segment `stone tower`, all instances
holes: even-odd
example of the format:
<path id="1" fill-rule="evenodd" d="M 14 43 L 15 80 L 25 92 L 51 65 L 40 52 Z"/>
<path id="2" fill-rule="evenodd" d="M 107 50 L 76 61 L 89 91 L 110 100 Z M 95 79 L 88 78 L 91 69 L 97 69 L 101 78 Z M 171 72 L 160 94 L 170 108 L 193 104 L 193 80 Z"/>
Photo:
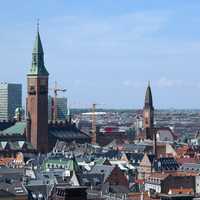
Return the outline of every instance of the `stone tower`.
<path id="1" fill-rule="evenodd" d="M 26 113 L 27 119 L 27 128 L 26 130 L 27 140 L 32 143 L 33 147 L 38 150 L 38 152 L 42 153 L 46 153 L 48 150 L 48 78 L 49 74 L 45 67 L 44 62 L 44 55 L 41 41 L 39 32 L 38 28 L 37 32 L 34 46 L 32 54 L 32 63 L 30 71 L 27 75 L 27 115 Z"/>
<path id="2" fill-rule="evenodd" d="M 149 83 L 147 88 L 145 98 L 145 102 L 143 110 L 143 115 L 144 123 L 143 121 L 145 134 L 146 135 L 146 139 L 150 139 L 153 140 L 154 138 L 154 111 L 152 95 L 150 84 L 151 83 Z"/>

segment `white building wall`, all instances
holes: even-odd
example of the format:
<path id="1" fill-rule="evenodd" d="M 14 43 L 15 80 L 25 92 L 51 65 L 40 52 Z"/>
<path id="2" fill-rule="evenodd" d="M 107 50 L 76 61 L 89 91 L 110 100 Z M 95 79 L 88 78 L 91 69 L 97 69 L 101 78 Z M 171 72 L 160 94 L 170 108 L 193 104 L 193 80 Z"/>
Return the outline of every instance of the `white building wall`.
<path id="1" fill-rule="evenodd" d="M 200 195 L 200 176 L 196 176 L 195 179 L 195 187 L 196 193 L 199 193 Z"/>
<path id="2" fill-rule="evenodd" d="M 150 189 L 152 189 L 156 191 L 157 193 L 161 193 L 161 186 L 156 184 L 149 183 L 145 183 L 145 191 L 150 191 Z"/>

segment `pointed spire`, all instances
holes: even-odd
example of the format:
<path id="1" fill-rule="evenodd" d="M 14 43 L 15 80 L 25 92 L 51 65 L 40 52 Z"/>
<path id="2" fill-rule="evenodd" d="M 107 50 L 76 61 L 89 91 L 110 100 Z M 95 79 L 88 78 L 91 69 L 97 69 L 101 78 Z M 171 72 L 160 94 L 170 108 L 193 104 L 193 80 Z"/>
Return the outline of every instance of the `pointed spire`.
<path id="1" fill-rule="evenodd" d="M 31 69 L 29 74 L 32 75 L 44 75 L 48 76 L 49 75 L 48 72 L 45 67 L 44 62 L 44 54 L 42 44 L 40 37 L 39 28 L 39 19 L 37 22 L 37 30 L 36 37 L 33 50 L 32 53 L 32 64 Z"/>
<path id="2" fill-rule="evenodd" d="M 153 102 L 151 89 L 150 85 L 150 81 L 148 81 L 148 86 L 146 91 L 145 100 L 145 107 L 149 107 L 153 108 Z"/>
<path id="3" fill-rule="evenodd" d="M 42 54 L 43 54 L 43 50 L 42 43 L 40 37 L 39 31 L 37 31 L 36 36 L 35 43 L 34 44 L 33 53 Z"/>

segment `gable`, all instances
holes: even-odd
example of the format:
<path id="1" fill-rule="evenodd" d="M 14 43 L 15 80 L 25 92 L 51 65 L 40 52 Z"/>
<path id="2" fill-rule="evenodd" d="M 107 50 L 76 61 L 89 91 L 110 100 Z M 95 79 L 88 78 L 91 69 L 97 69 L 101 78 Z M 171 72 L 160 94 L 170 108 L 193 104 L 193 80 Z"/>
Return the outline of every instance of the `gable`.
<path id="1" fill-rule="evenodd" d="M 151 163 L 147 154 L 145 153 L 143 158 L 141 162 L 140 161 L 140 166 L 151 166 Z"/>

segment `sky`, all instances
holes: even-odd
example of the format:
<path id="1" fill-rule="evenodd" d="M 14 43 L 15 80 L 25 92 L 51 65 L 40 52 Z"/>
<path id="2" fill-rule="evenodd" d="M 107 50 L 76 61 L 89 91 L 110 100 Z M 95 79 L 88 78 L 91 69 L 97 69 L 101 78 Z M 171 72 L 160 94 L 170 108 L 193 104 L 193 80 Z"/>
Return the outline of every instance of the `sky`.
<path id="1" fill-rule="evenodd" d="M 14 82 L 23 84 L 23 100 L 26 95 L 26 75 L 30 69 L 33 44 L 35 39 L 37 18 L 40 18 L 40 33 L 45 55 L 45 64 L 50 74 L 50 89 L 57 80 L 59 87 L 68 89 L 66 94 L 59 94 L 68 96 L 70 107 L 88 107 L 95 103 L 104 108 L 126 108 L 135 109 L 143 107 L 145 91 L 149 80 L 150 81 L 153 95 L 154 107 L 159 109 L 174 108 L 200 108 L 200 0 L 73 0 L 20 0 L 16 1 L 8 0 L 1 2 L 0 13 L 0 54 L 1 64 L 0 82 Z"/>

